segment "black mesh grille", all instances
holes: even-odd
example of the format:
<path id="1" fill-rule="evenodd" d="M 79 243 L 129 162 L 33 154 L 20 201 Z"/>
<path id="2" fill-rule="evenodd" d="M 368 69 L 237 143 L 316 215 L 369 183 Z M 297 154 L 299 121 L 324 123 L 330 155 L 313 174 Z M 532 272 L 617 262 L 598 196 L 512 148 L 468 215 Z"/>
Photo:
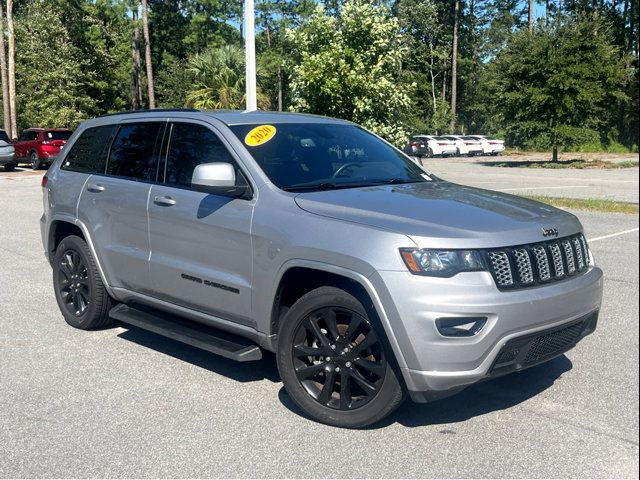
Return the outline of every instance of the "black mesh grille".
<path id="1" fill-rule="evenodd" d="M 583 323 L 581 322 L 551 333 L 541 335 L 534 340 L 524 360 L 524 364 L 532 363 L 557 352 L 563 351 L 574 343 L 580 334 L 583 328 Z"/>
<path id="2" fill-rule="evenodd" d="M 527 245 L 489 250 L 485 252 L 487 263 L 499 289 L 523 288 L 559 280 L 567 276 L 571 276 L 587 270 L 589 263 L 589 254 L 587 244 L 583 234 L 572 236 L 550 241 Z"/>
<path id="3" fill-rule="evenodd" d="M 598 313 L 594 312 L 582 318 L 571 323 L 511 339 L 503 345 L 492 366 L 490 372 L 491 376 L 498 376 L 535 365 L 562 354 L 571 348 L 585 336 L 595 331 Z"/>

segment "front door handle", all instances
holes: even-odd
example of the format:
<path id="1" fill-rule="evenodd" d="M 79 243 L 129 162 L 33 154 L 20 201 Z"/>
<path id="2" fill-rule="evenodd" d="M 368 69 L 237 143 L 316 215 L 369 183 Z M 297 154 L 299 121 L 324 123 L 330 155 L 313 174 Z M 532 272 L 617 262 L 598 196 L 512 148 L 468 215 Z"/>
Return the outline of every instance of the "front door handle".
<path id="1" fill-rule="evenodd" d="M 154 199 L 154 203 L 157 205 L 166 207 L 175 205 L 176 201 L 170 197 L 168 196 L 164 196 L 160 197 L 155 195 Z"/>
<path id="2" fill-rule="evenodd" d="M 104 191 L 105 189 L 105 187 L 99 184 L 90 184 L 88 185 L 87 186 L 87 190 L 94 193 L 99 193 Z"/>

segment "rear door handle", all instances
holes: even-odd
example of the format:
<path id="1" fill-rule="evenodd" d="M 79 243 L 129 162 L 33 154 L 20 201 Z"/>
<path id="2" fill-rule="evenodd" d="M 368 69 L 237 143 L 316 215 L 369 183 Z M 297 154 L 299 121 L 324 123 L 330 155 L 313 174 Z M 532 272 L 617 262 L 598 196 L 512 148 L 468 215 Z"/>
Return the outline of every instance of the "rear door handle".
<path id="1" fill-rule="evenodd" d="M 175 200 L 168 196 L 164 196 L 160 197 L 155 195 L 154 199 L 154 203 L 157 205 L 162 206 L 172 206 L 176 204 Z"/>
<path id="2" fill-rule="evenodd" d="M 94 193 L 99 193 L 104 191 L 105 189 L 105 187 L 99 184 L 90 184 L 88 185 L 87 186 L 87 190 Z"/>

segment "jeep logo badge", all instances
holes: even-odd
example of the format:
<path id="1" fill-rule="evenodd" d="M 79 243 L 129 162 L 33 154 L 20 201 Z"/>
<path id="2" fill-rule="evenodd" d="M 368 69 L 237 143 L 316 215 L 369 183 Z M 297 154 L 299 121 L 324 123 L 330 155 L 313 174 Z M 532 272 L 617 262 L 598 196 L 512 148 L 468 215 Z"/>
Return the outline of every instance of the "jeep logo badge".
<path id="1" fill-rule="evenodd" d="M 557 229 L 558 228 L 542 228 L 542 231 L 543 237 L 549 237 L 554 236 L 552 237 L 557 237 L 559 233 Z"/>

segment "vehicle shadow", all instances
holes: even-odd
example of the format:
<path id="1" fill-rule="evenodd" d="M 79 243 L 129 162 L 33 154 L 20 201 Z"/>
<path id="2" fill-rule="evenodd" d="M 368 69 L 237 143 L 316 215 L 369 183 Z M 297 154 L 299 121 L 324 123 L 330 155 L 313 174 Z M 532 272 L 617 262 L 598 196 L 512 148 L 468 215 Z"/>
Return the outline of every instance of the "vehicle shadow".
<path id="1" fill-rule="evenodd" d="M 572 369 L 572 362 L 563 354 L 556 359 L 523 371 L 473 385 L 454 396 L 426 404 L 418 404 L 407 399 L 401 407 L 384 420 L 366 429 L 378 429 L 397 423 L 407 427 L 415 427 L 458 423 L 493 412 L 507 409 L 522 403 L 551 387 L 564 373 Z M 263 359 L 255 362 L 240 363 L 179 342 L 130 325 L 117 323 L 113 325 L 127 328 L 118 337 L 224 376 L 242 383 L 266 380 L 273 382 L 281 382 L 277 368 L 275 356 L 271 353 L 263 350 Z M 278 394 L 280 402 L 292 412 L 306 418 L 310 418 L 296 406 L 283 387 Z M 442 433 L 455 434 L 452 429 L 445 429 Z"/>
<path id="2" fill-rule="evenodd" d="M 472 385 L 458 394 L 429 404 L 418 404 L 408 401 L 386 420 L 386 424 L 397 422 L 407 427 L 448 424 L 461 422 L 493 412 L 507 409 L 522 403 L 551 387 L 563 374 L 571 369 L 573 365 L 566 356 L 562 355 L 554 360 L 526 370 L 495 379 Z"/>
<path id="3" fill-rule="evenodd" d="M 380 429 L 395 423 L 408 427 L 450 424 L 467 421 L 472 418 L 513 407 L 537 395 L 550 387 L 566 372 L 572 369 L 572 362 L 563 355 L 553 360 L 530 369 L 473 385 L 454 396 L 426 404 L 418 404 L 407 399 L 399 409 L 380 422 L 365 429 Z M 283 388 L 279 391 L 279 397 L 284 406 L 297 414 L 308 418 L 293 402 Z M 442 434 L 456 434 L 453 429 L 443 429 Z"/>
<path id="4" fill-rule="evenodd" d="M 237 362 L 145 330 L 132 326 L 116 322 L 113 326 L 127 328 L 125 332 L 119 333 L 118 337 L 175 358 L 243 383 L 266 380 L 280 383 L 280 379 L 276 364 L 275 356 L 271 353 L 263 350 L 263 357 L 260 361 L 246 362 Z"/>

